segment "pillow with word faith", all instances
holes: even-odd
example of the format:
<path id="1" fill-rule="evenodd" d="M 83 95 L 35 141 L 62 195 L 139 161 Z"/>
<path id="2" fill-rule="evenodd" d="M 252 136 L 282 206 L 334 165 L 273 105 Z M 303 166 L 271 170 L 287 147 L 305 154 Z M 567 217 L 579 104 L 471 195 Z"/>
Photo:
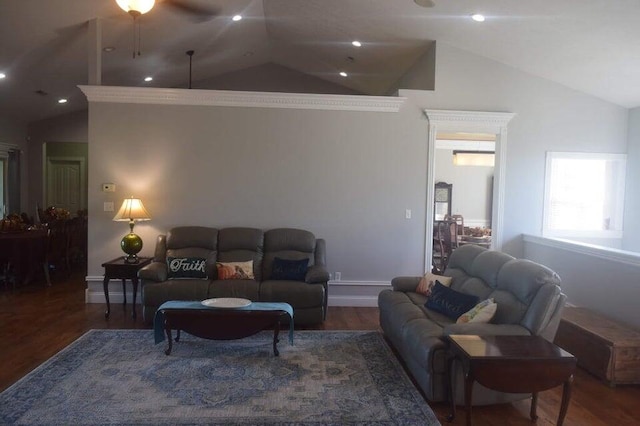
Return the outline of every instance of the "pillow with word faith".
<path id="1" fill-rule="evenodd" d="M 194 278 L 205 279 L 207 278 L 206 267 L 206 259 L 191 257 L 180 258 L 174 257 L 168 257 L 167 260 L 168 274 L 168 278 Z"/>

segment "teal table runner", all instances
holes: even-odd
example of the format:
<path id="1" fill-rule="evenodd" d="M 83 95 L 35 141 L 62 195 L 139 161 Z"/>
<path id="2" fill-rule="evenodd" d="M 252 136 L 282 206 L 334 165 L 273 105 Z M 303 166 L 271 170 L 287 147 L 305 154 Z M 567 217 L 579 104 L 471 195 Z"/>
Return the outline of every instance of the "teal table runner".
<path id="1" fill-rule="evenodd" d="M 164 316 L 161 309 L 174 309 L 219 310 L 225 308 L 218 308 L 205 306 L 199 301 L 169 301 L 162 304 L 155 313 L 154 320 L 154 336 L 156 344 L 160 343 L 165 340 L 164 325 Z M 278 302 L 252 302 L 250 305 L 232 309 L 239 310 L 253 310 L 270 311 L 279 310 L 284 311 L 290 316 L 289 339 L 290 344 L 293 344 L 294 320 L 293 308 L 290 304 Z"/>

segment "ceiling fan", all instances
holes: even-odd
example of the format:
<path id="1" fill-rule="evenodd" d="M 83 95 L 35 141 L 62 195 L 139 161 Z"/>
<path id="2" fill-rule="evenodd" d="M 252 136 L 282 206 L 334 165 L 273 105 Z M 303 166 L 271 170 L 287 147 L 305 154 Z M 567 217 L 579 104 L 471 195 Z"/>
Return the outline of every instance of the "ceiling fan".
<path id="1" fill-rule="evenodd" d="M 414 0 L 414 2 L 418 5 L 422 7 L 430 8 L 435 6 L 435 4 L 433 0 Z"/>
<path id="2" fill-rule="evenodd" d="M 144 14 L 148 13 L 155 6 L 155 0 L 116 0 L 117 5 L 126 12 L 133 18 L 134 28 L 134 40 L 133 57 L 135 59 L 137 50 L 137 56 L 140 56 L 140 17 Z M 196 4 L 188 0 L 163 0 L 159 3 L 170 7 L 179 12 L 190 16 L 192 21 L 199 22 L 209 21 L 219 14 L 220 10 L 215 6 L 204 6 Z M 137 33 L 137 49 L 136 48 L 136 31 Z"/>
<path id="3" fill-rule="evenodd" d="M 160 0 L 158 3 L 169 7 L 176 11 L 189 16 L 192 20 L 200 22 L 212 19 L 220 13 L 220 9 L 216 6 L 209 5 L 205 6 L 196 3 L 192 0 Z M 151 10 L 155 6 L 156 0 L 116 0 L 116 2 L 121 8 L 128 13 L 135 19 Z"/>

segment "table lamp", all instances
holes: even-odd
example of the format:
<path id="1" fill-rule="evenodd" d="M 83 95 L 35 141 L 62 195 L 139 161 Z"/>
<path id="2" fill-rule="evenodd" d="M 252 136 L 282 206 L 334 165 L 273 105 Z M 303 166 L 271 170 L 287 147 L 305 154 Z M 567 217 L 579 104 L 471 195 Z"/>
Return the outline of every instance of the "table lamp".
<path id="1" fill-rule="evenodd" d="M 143 243 L 140 237 L 133 232 L 135 221 L 139 221 L 150 220 L 150 215 L 143 205 L 140 199 L 131 197 L 124 200 L 119 210 L 112 220 L 117 221 L 129 221 L 130 233 L 124 236 L 121 241 L 121 248 L 128 255 L 124 258 L 126 263 L 138 263 L 138 259 L 137 255 L 143 247 Z"/>

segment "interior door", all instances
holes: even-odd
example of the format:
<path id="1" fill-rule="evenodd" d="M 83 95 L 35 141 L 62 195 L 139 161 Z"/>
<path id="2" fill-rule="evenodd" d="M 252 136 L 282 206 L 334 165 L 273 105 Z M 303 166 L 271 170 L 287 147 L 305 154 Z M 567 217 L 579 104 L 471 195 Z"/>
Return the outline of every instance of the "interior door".
<path id="1" fill-rule="evenodd" d="M 47 188 L 46 207 L 50 206 L 54 206 L 58 208 L 63 208 L 74 214 L 79 210 L 83 208 L 83 166 L 81 160 L 72 160 L 50 159 L 47 169 Z"/>

